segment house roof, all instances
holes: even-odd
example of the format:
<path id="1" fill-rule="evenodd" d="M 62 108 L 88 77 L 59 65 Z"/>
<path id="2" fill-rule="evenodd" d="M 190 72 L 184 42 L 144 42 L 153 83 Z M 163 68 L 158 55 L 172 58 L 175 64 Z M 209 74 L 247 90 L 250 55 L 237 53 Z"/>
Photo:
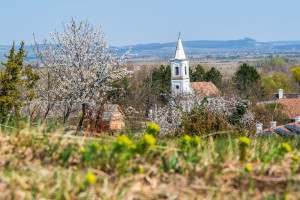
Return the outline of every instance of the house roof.
<path id="1" fill-rule="evenodd" d="M 291 118 L 289 119 L 293 119 L 297 116 L 300 116 L 300 98 L 280 98 L 282 99 L 278 99 L 278 102 L 283 104 L 284 105 L 286 106 L 283 108 L 283 112 L 289 116 Z"/>
<path id="2" fill-rule="evenodd" d="M 300 94 L 298 93 L 284 93 L 283 96 L 283 98 L 300 98 Z M 279 98 L 279 94 L 274 94 L 277 99 Z"/>
<path id="3" fill-rule="evenodd" d="M 294 122 L 296 123 L 290 123 L 285 125 L 277 126 L 271 129 L 266 129 L 257 133 L 256 135 L 259 136 L 268 136 L 272 135 L 281 136 L 290 136 L 288 137 L 294 136 L 299 137 L 300 135 L 300 123 L 298 122 Z"/>
<path id="4" fill-rule="evenodd" d="M 211 82 L 191 82 L 190 84 L 195 94 L 202 97 L 202 96 L 205 97 L 215 96 L 220 94 L 220 90 Z"/>
<path id="5" fill-rule="evenodd" d="M 259 102 L 262 103 L 268 103 L 268 101 L 275 101 L 279 99 L 279 94 L 277 93 L 273 93 L 271 94 L 270 94 L 264 97 L 264 98 L 263 102 Z M 296 98 L 300 98 L 300 93 L 284 93 L 283 96 L 284 99 Z"/>

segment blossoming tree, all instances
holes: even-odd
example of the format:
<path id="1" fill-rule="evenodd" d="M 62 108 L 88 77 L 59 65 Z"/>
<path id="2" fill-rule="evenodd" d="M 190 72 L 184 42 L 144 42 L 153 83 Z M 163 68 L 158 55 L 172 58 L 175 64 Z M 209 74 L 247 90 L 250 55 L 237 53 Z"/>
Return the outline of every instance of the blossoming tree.
<path id="1" fill-rule="evenodd" d="M 180 94 L 181 95 L 172 94 L 170 97 L 170 103 L 168 106 L 157 108 L 159 107 L 155 107 L 149 114 L 149 121 L 157 123 L 160 126 L 162 134 L 174 134 L 176 130 L 180 128 L 184 128 L 184 124 L 182 124 L 182 118 L 188 119 L 197 113 L 211 113 L 223 119 L 224 123 L 228 124 L 228 126 L 234 129 L 239 127 L 246 128 L 252 125 L 254 121 L 254 117 L 253 113 L 249 109 L 250 101 L 241 99 L 241 98 L 234 96 L 216 96 L 212 98 L 206 98 L 200 97 L 196 95 Z"/>
<path id="2" fill-rule="evenodd" d="M 54 100 L 71 112 L 73 106 L 77 105 L 81 107 L 82 114 L 77 129 L 80 130 L 88 108 L 94 108 L 105 99 L 106 92 L 113 89 L 107 84 L 114 80 L 119 79 L 132 73 L 121 66 L 124 60 L 128 55 L 129 51 L 119 57 L 117 54 L 117 48 L 113 54 L 109 50 L 109 46 L 104 39 L 106 33 L 100 28 L 96 29 L 86 21 L 77 22 L 73 17 L 69 23 L 63 25 L 63 32 L 59 34 L 56 30 L 55 33 L 50 33 L 51 39 L 51 43 L 44 39 L 44 46 L 40 46 L 36 39 L 34 49 L 35 53 L 39 58 L 45 67 L 42 71 L 49 77 L 43 77 L 46 79 L 51 79 L 53 87 L 45 87 L 41 92 L 41 96 L 45 97 L 49 100 L 50 93 Z M 52 74 L 49 76 L 49 70 Z"/>

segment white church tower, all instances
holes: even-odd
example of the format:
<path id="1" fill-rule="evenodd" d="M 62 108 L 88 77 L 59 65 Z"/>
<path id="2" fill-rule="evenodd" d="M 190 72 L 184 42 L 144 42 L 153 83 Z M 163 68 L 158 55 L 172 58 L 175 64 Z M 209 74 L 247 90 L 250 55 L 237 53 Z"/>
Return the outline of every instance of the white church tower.
<path id="1" fill-rule="evenodd" d="M 175 54 L 175 58 L 171 60 L 171 88 L 172 92 L 179 93 L 193 94 L 193 91 L 190 85 L 189 72 L 189 63 L 185 55 L 182 44 L 181 39 L 179 34 L 179 36 Z"/>

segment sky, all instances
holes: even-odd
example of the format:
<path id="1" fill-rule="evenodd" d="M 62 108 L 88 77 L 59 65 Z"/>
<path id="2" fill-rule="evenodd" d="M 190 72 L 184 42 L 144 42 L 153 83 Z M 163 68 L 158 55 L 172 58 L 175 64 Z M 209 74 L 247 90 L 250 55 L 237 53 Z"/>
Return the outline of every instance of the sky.
<path id="1" fill-rule="evenodd" d="M 300 4 L 300 0 L 0 0 L 0 45 L 11 45 L 14 39 L 18 44 L 22 39 L 28 45 L 33 44 L 33 34 L 34 32 L 38 41 L 49 38 L 49 32 L 62 31 L 62 22 L 68 22 L 73 16 L 79 20 L 88 20 L 95 28 L 100 26 L 106 30 L 106 38 L 109 44 L 119 46 L 150 43 L 162 43 L 176 41 L 179 30 L 182 36 L 182 40 L 188 41 L 195 40 L 232 40 L 241 39 L 247 37 L 263 42 L 270 41 L 277 41 L 300 40 L 300 16 L 299 12 Z"/>

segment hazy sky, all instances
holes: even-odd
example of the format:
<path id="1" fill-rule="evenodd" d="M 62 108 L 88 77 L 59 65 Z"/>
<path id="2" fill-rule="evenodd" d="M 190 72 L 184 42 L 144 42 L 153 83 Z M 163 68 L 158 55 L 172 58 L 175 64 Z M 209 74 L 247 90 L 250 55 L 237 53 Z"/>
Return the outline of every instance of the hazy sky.
<path id="1" fill-rule="evenodd" d="M 39 40 L 49 37 L 49 32 L 53 32 L 54 29 L 61 30 L 61 25 L 62 21 L 69 21 L 71 17 L 75 17 L 79 20 L 83 20 L 87 19 L 95 26 L 101 26 L 107 30 L 107 38 L 109 44 L 116 45 L 123 45 L 160 42 L 176 41 L 178 31 L 181 31 L 183 40 L 220 40 L 241 39 L 245 37 L 249 37 L 261 41 L 288 40 L 300 40 L 300 0 L 181 0 L 0 0 L 0 44 L 11 44 L 14 39 L 18 44 L 20 40 L 24 40 L 26 44 L 30 44 L 34 41 L 32 35 L 34 32 Z"/>

